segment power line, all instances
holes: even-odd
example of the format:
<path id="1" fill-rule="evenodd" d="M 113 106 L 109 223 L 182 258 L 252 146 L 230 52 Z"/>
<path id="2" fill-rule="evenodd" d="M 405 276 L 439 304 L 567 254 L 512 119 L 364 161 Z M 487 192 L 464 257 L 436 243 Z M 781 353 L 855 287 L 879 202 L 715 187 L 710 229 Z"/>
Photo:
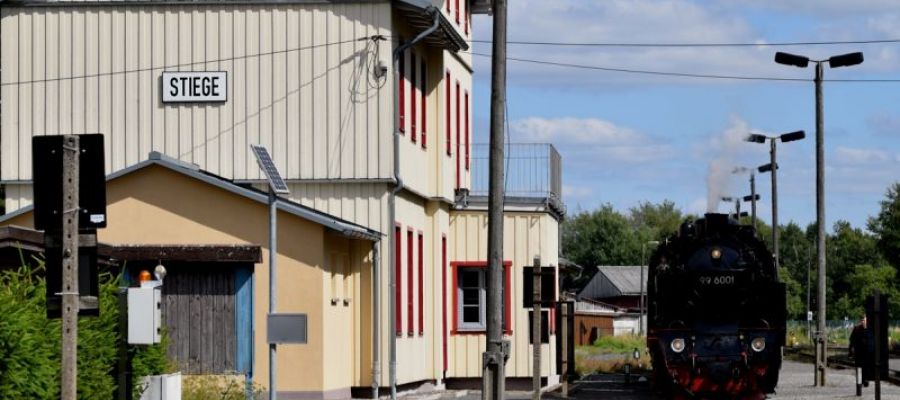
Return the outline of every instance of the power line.
<path id="1" fill-rule="evenodd" d="M 803 82 L 811 82 L 813 79 L 801 78 L 789 78 L 754 76 L 726 75 L 712 74 L 700 74 L 666 71 L 659 71 L 608 67 L 541 60 L 512 57 L 507 57 L 508 60 L 525 63 L 580 69 L 637 74 L 661 76 L 706 79 L 735 80 L 760 81 Z M 895 83 L 900 82 L 900 79 L 826 79 L 825 82 L 877 83 Z M 472 55 L 489 58 L 492 56 L 488 54 L 471 52 Z"/>
<path id="2" fill-rule="evenodd" d="M 876 39 L 874 40 L 830 41 L 788 42 L 756 43 L 741 42 L 731 43 L 636 43 L 614 42 L 564 42 L 542 41 L 511 41 L 507 44 L 518 45 L 551 46 L 580 47 L 643 47 L 647 48 L 660 47 L 746 47 L 765 46 L 769 47 L 796 46 L 837 45 L 862 44 L 881 44 L 900 43 L 900 39 Z M 493 42 L 489 40 L 475 39 L 470 42 L 477 43 L 483 43 L 488 44 Z"/>
<path id="3" fill-rule="evenodd" d="M 288 49 L 230 57 L 208 60 L 194 61 L 185 63 L 132 69 L 117 71 L 52 78 L 30 80 L 24 81 L 12 81 L 0 83 L 0 86 L 19 85 L 51 82 L 101 77 L 125 74 L 145 72 L 151 72 L 155 70 L 166 69 L 172 69 L 190 67 L 212 63 L 247 59 L 273 55 L 284 54 L 298 51 L 307 50 L 336 45 L 347 44 L 361 41 L 370 40 L 377 42 L 389 38 L 388 36 L 372 36 L 345 40 L 337 42 L 326 43 Z"/>

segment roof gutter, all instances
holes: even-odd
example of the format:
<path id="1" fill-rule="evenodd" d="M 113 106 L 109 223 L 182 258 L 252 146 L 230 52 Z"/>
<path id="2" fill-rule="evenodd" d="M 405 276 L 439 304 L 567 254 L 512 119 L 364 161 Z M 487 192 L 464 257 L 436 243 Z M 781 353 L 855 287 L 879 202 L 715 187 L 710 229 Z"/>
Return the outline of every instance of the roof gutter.
<path id="1" fill-rule="evenodd" d="M 432 15 L 434 20 L 433 25 L 408 42 L 400 43 L 394 50 L 392 54 L 393 72 L 394 77 L 393 88 L 394 120 L 393 145 L 393 163 L 395 185 L 389 197 L 389 223 L 393 224 L 396 220 L 396 198 L 398 193 L 404 189 L 403 181 L 400 175 L 400 111 L 398 107 L 399 97 L 399 58 L 407 50 L 437 30 L 440 26 L 441 15 L 440 10 L 430 4 L 424 11 Z M 389 364 L 390 396 L 391 400 L 397 400 L 397 373 L 396 369 L 397 357 L 396 317 L 395 312 L 397 304 L 395 296 L 389 296 L 390 301 L 389 312 Z M 396 235 L 389 234 L 389 265 L 396 265 L 398 254 L 396 254 L 397 240 Z M 390 293 L 396 293 L 397 279 L 395 268 L 389 268 L 389 287 Z M 375 390 L 375 396 L 377 399 L 377 380 L 372 379 Z"/>

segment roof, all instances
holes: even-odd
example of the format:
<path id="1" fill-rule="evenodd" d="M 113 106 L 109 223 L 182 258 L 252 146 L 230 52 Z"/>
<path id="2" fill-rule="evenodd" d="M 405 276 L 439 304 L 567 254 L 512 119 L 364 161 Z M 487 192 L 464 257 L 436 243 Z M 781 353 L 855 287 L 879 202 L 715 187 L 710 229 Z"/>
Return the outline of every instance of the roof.
<path id="1" fill-rule="evenodd" d="M 598 299 L 622 296 L 639 296 L 642 291 L 641 284 L 641 266 L 597 266 L 597 272 L 590 281 L 579 293 L 578 298 Z M 646 287 L 646 280 L 644 280 L 644 290 Z M 645 267 L 644 272 L 645 278 L 647 273 Z"/>
<path id="2" fill-rule="evenodd" d="M 183 162 L 155 151 L 150 153 L 149 159 L 113 173 L 107 176 L 107 182 L 114 180 L 151 166 L 159 166 L 262 204 L 268 205 L 268 193 L 253 188 L 237 185 L 232 181 L 202 170 L 196 165 Z M 290 200 L 279 196 L 277 200 L 277 208 L 282 211 L 321 225 L 346 237 L 374 241 L 379 241 L 383 235 L 379 232 L 371 229 L 296 203 Z M 4 223 L 17 216 L 33 211 L 33 204 L 0 217 L 0 223 Z"/>
<path id="3" fill-rule="evenodd" d="M 416 35 L 434 26 L 436 17 L 438 20 L 438 29 L 423 39 L 429 45 L 446 49 L 455 52 L 468 50 L 469 45 L 443 13 L 428 0 L 392 0 L 395 7 L 407 20 L 409 26 Z"/>

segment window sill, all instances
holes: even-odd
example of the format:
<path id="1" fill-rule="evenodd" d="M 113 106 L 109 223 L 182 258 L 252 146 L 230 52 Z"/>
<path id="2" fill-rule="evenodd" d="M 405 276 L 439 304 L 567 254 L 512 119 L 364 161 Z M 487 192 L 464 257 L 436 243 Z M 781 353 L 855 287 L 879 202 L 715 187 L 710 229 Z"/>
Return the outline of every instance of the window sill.
<path id="1" fill-rule="evenodd" d="M 450 334 L 453 335 L 463 336 L 468 335 L 486 335 L 486 329 L 473 329 L 471 330 L 459 330 L 451 331 Z M 503 333 L 505 335 L 510 336 L 513 334 L 513 330 L 504 330 Z"/>

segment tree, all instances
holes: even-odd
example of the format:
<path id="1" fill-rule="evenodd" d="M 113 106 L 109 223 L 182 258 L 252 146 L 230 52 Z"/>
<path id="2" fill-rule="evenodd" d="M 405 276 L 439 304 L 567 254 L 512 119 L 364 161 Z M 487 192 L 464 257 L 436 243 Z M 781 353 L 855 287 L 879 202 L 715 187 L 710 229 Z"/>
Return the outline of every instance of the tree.
<path id="1" fill-rule="evenodd" d="M 900 270 L 900 182 L 896 182 L 888 188 L 885 200 L 881 201 L 881 205 L 880 210 L 877 216 L 869 218 L 867 226 L 877 239 L 877 247 L 885 258 L 896 270 Z"/>
<path id="2" fill-rule="evenodd" d="M 838 300 L 845 293 L 851 294 L 851 302 L 859 300 L 853 297 L 850 276 L 854 273 L 858 266 L 867 265 L 879 265 L 883 263 L 883 259 L 877 249 L 876 237 L 858 228 L 853 228 L 848 221 L 837 221 L 834 225 L 833 234 L 829 235 L 826 249 L 827 253 L 827 262 L 828 288 L 834 293 L 828 297 L 834 301 Z"/>
<path id="3" fill-rule="evenodd" d="M 900 291 L 897 286 L 897 274 L 895 269 L 886 264 L 882 263 L 881 265 L 875 266 L 867 264 L 857 266 L 852 273 L 848 275 L 847 279 L 849 286 L 848 296 L 849 302 L 852 307 L 845 312 L 851 319 L 855 316 L 861 316 L 863 313 L 864 302 L 866 297 L 874 294 L 875 290 L 879 290 L 884 295 L 889 296 L 889 315 L 897 315 L 900 310 Z"/>
<path id="4" fill-rule="evenodd" d="M 652 240 L 656 240 L 661 241 L 678 232 L 679 228 L 685 217 L 672 201 L 665 200 L 661 203 L 657 204 L 649 202 L 642 202 L 637 206 L 629 209 L 629 220 L 632 227 L 637 233 L 641 243 Z"/>
<path id="5" fill-rule="evenodd" d="M 640 256 L 640 245 L 628 219 L 620 213 L 614 210 L 611 205 L 607 204 L 591 212 L 580 212 L 567 219 L 563 224 L 561 230 L 561 243 L 564 255 L 572 261 L 589 269 L 599 265 L 638 265 Z"/>

